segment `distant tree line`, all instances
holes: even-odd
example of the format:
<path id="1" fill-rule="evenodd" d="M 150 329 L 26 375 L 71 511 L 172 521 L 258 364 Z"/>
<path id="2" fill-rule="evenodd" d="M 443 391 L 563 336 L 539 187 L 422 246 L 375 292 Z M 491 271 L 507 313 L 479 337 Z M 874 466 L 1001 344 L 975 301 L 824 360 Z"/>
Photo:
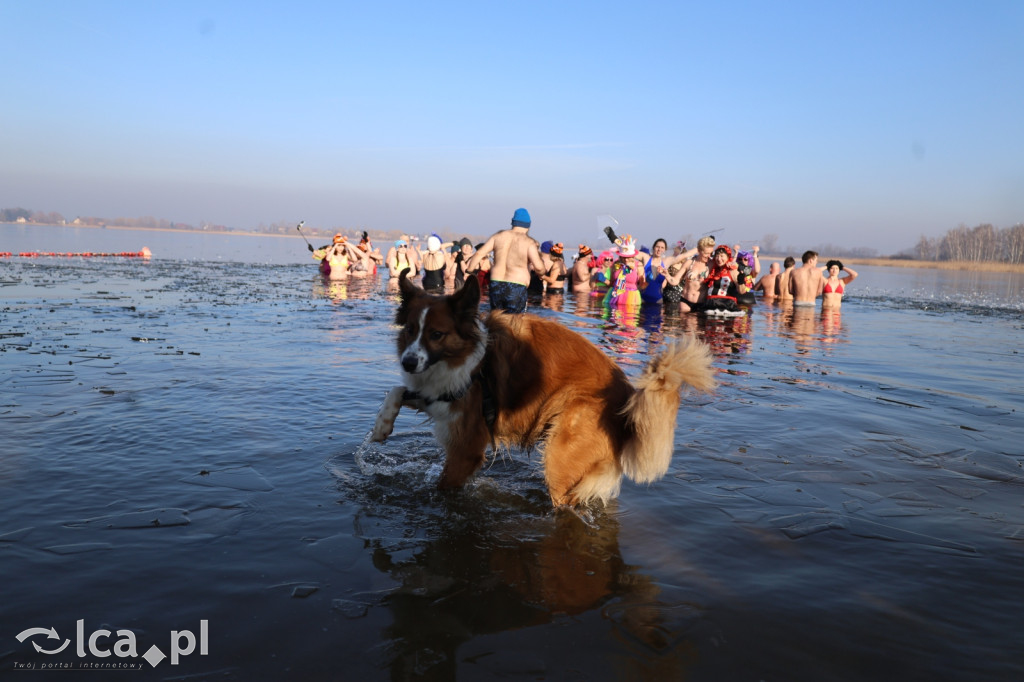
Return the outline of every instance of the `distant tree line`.
<path id="1" fill-rule="evenodd" d="M 27 221 L 31 219 L 32 212 L 26 209 L 20 208 L 6 208 L 4 209 L 0 209 L 0 222 L 15 222 L 22 218 Z"/>
<path id="2" fill-rule="evenodd" d="M 43 225 L 77 225 L 95 227 L 133 227 L 147 229 L 166 229 L 229 232 L 235 231 L 235 228 L 203 221 L 199 226 L 149 216 L 106 218 L 91 216 L 78 216 L 70 220 L 56 212 L 43 212 L 20 208 L 0 208 L 0 223 L 15 223 L 22 219 L 26 222 Z M 270 234 L 296 235 L 296 221 L 283 220 L 269 225 L 261 223 L 252 231 Z M 357 235 L 362 229 L 304 226 L 303 231 L 306 235 L 328 237 L 339 231 Z"/>
<path id="3" fill-rule="evenodd" d="M 877 249 L 866 247 L 846 247 L 827 243 L 813 246 L 809 248 L 820 254 L 824 258 L 865 258 L 867 259 L 879 257 Z M 788 254 L 794 256 L 799 264 L 800 258 L 806 249 L 795 249 L 791 246 Z"/>
<path id="4" fill-rule="evenodd" d="M 1024 263 L 1024 222 L 1008 228 L 998 229 L 988 223 L 971 228 L 962 225 L 948 231 L 943 237 L 931 238 L 922 235 L 913 250 L 913 257 L 918 260 L 937 261 L 956 261 L 995 262 L 1015 264 Z"/>

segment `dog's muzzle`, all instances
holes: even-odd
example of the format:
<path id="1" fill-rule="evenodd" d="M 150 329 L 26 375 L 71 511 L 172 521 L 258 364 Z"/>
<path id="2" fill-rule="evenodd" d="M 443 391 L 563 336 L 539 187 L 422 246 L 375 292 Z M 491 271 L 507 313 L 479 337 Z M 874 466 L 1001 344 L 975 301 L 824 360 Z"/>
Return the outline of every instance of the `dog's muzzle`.
<path id="1" fill-rule="evenodd" d="M 422 349 L 415 349 L 410 348 L 403 353 L 400 360 L 403 370 L 410 374 L 418 374 L 423 372 L 430 367 L 432 363 L 428 354 Z"/>

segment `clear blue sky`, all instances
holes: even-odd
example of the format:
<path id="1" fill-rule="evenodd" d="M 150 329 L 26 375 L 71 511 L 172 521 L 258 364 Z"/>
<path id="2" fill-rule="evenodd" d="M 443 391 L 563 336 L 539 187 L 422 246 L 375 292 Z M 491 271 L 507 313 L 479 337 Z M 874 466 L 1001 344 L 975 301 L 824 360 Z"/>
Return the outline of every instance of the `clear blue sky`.
<path id="1" fill-rule="evenodd" d="M 725 228 L 729 242 L 777 234 L 780 246 L 863 245 L 889 254 L 962 224 L 1008 227 L 1024 220 L 1024 1 L 966 2 L 446 2 L 120 2 L 0 0 L 0 83 L 0 205 L 76 215 L 153 216 L 197 224 L 202 220 L 243 229 L 278 221 L 420 232 L 439 229 L 483 235 L 506 227 L 517 206 L 529 208 L 538 239 L 599 242 L 596 215 L 609 213 L 644 242 Z"/>

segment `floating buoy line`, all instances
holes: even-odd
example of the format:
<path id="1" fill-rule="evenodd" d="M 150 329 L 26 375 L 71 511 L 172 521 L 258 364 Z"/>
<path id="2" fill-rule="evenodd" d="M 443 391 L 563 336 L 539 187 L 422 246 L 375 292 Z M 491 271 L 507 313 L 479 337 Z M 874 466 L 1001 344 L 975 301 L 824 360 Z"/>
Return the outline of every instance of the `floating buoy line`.
<path id="1" fill-rule="evenodd" d="M 40 251 L 20 252 L 16 253 L 10 252 L 0 252 L 0 258 L 20 257 L 25 258 L 58 257 L 81 257 L 85 258 L 100 257 L 113 257 L 136 258 L 148 259 L 152 257 L 152 253 L 148 247 L 143 247 L 140 251 L 134 252 L 50 252 Z"/>

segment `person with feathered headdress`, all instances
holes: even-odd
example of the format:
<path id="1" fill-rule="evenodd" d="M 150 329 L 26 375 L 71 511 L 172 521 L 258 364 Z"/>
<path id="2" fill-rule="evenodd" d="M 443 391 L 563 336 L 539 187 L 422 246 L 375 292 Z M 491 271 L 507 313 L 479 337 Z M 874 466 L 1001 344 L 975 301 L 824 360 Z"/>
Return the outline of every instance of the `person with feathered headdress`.
<path id="1" fill-rule="evenodd" d="M 626 307 L 639 307 L 642 301 L 640 292 L 646 285 L 643 268 L 636 260 L 637 249 L 636 242 L 630 234 L 616 239 L 619 259 L 611 268 L 610 281 L 611 285 L 605 297 L 605 304 L 609 306 Z"/>

